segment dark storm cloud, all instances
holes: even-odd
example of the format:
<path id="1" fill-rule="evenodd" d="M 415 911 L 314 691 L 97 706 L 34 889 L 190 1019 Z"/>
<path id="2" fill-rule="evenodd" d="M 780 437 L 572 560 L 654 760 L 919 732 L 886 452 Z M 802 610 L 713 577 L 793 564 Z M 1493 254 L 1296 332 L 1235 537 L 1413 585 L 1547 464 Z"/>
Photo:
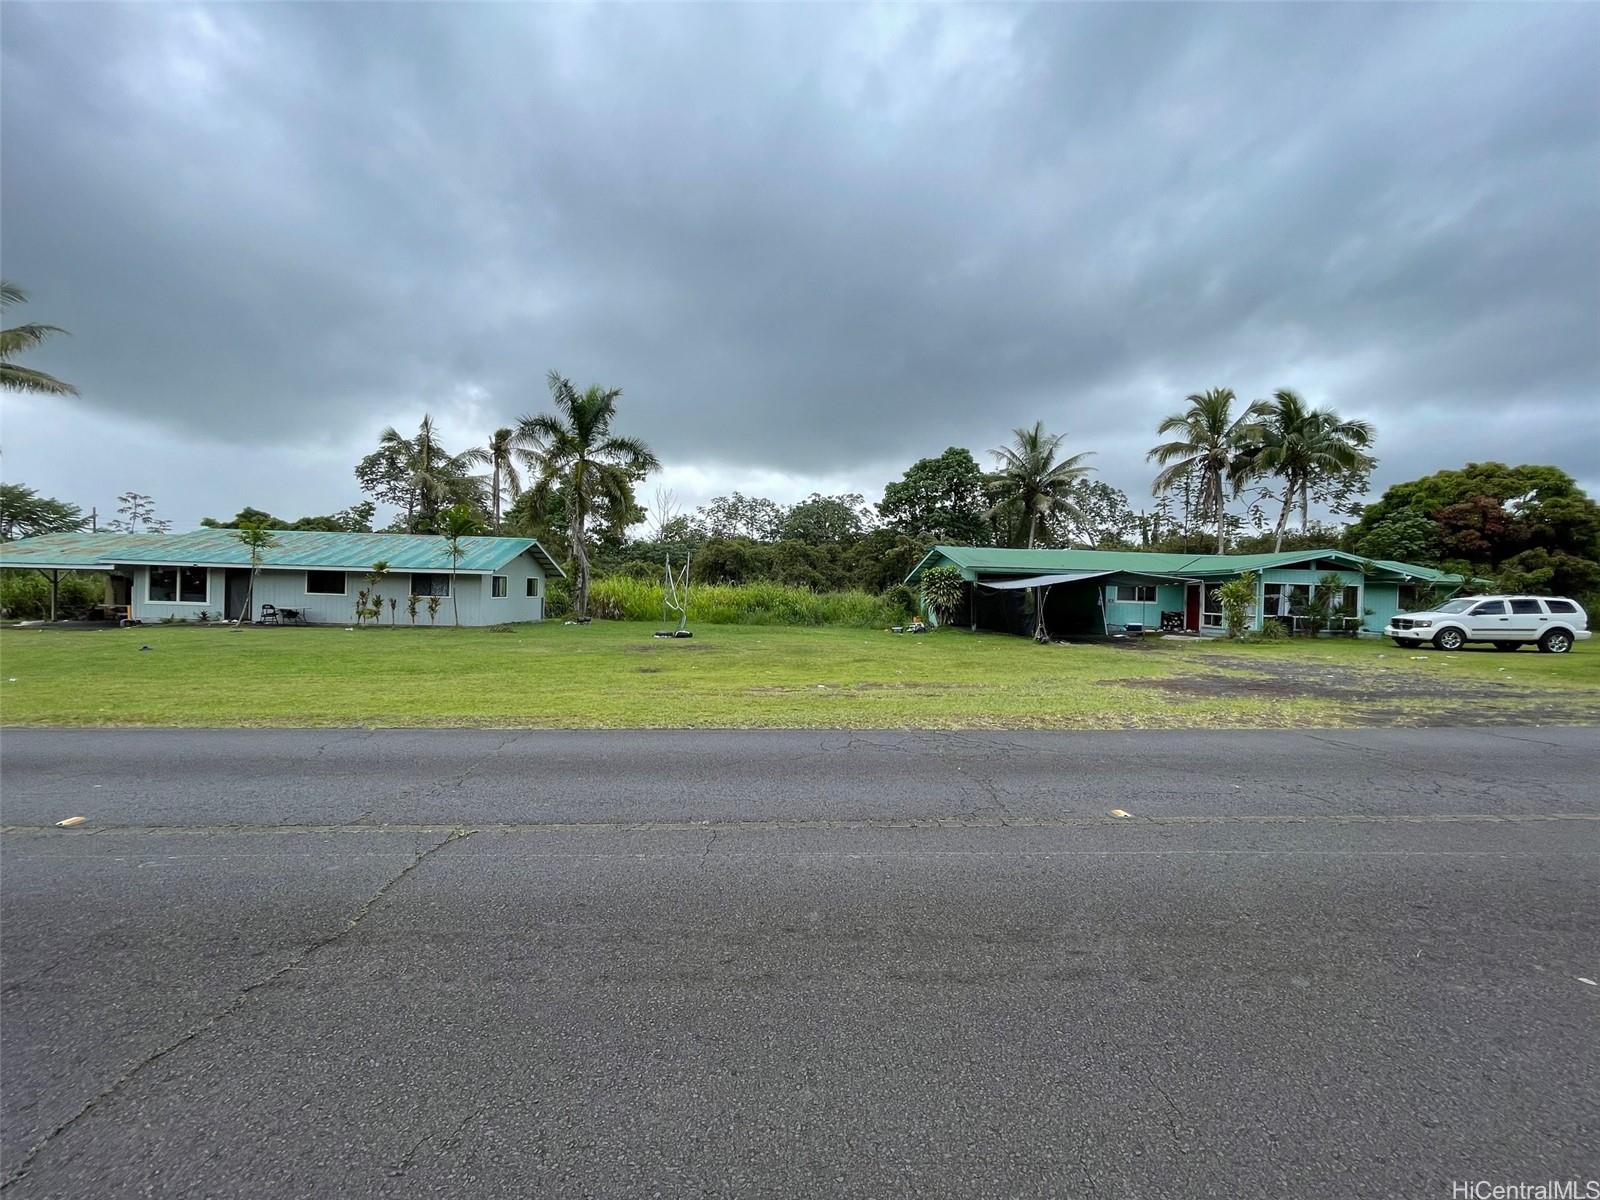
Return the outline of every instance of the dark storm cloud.
<path id="1" fill-rule="evenodd" d="M 177 446 L 201 437 L 236 446 L 350 445 L 426 406 L 487 426 L 539 406 L 546 367 L 626 388 L 628 421 L 670 461 L 701 463 L 738 487 L 738 469 L 867 476 L 955 441 L 981 451 L 1037 417 L 1070 433 L 1117 483 L 1140 489 L 1154 421 L 1193 389 L 1228 383 L 1248 398 L 1286 384 L 1378 422 L 1387 479 L 1486 456 L 1553 461 L 1600 483 L 1600 190 L 1600 10 L 1579 6 L 1086 6 L 918 8 L 328 6 L 7 6 L 4 28 L 4 262 L 76 336 L 38 360 L 81 384 L 84 405 L 157 422 Z"/>

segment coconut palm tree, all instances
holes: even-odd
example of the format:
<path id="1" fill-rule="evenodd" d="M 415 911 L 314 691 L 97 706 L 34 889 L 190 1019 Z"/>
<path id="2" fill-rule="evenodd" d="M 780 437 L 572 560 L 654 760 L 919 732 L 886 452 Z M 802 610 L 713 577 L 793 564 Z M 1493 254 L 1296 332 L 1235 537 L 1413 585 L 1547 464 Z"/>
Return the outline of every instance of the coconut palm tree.
<path id="1" fill-rule="evenodd" d="M 14 361 L 18 355 L 39 345 L 51 335 L 66 332 L 53 325 L 30 323 L 0 330 L 0 388 L 9 391 L 49 395 L 77 395 L 77 388 L 43 372 L 23 366 Z M 0 279 L 0 308 L 26 302 L 26 295 L 17 285 Z"/>
<path id="2" fill-rule="evenodd" d="M 1375 430 L 1369 422 L 1345 420 L 1329 409 L 1313 409 L 1293 390 L 1277 389 L 1271 401 L 1262 401 L 1251 407 L 1257 414 L 1250 434 L 1253 444 L 1247 452 L 1251 475 L 1275 477 L 1283 481 L 1283 501 L 1275 531 L 1275 551 L 1280 550 L 1288 518 L 1297 500 L 1300 504 L 1303 530 L 1308 526 L 1309 490 L 1314 479 L 1370 466 L 1372 460 L 1364 451 L 1372 442 Z"/>
<path id="3" fill-rule="evenodd" d="M 1199 479 L 1198 509 L 1216 519 L 1216 553 L 1225 554 L 1226 500 L 1236 495 L 1249 464 L 1247 453 L 1257 418 L 1262 415 L 1254 405 L 1235 418 L 1233 411 L 1235 393 L 1229 388 L 1215 388 L 1187 396 L 1188 410 L 1166 417 L 1158 427 L 1158 435 L 1180 435 L 1151 449 L 1146 456 L 1163 467 L 1154 480 L 1152 493 L 1159 495 L 1185 480 Z"/>
<path id="4" fill-rule="evenodd" d="M 1014 444 L 992 450 L 1000 469 L 988 479 L 998 501 L 990 512 L 992 517 L 1018 512 L 1027 531 L 1027 546 L 1032 549 L 1053 516 L 1082 516 L 1070 498 L 1072 485 L 1094 469 L 1082 462 L 1092 451 L 1060 458 L 1056 457 L 1066 435 L 1045 433 L 1041 420 L 1030 429 L 1015 428 Z M 1035 641 L 1048 642 L 1044 610 L 1045 589 L 1035 588 Z"/>
<path id="5" fill-rule="evenodd" d="M 452 502 L 460 503 L 466 492 L 475 491 L 478 486 L 469 474 L 469 466 L 487 461 L 485 450 L 475 447 L 456 455 L 450 454 L 438 439 L 431 416 L 424 414 L 415 436 L 407 437 L 392 427 L 385 428 L 379 438 L 379 450 L 392 458 L 402 476 L 407 498 L 407 529 L 416 532 L 418 524 L 430 527 L 441 510 Z"/>
<path id="6" fill-rule="evenodd" d="M 1010 506 L 1020 511 L 1027 534 L 1027 547 L 1033 548 L 1052 517 L 1079 515 L 1070 498 L 1072 484 L 1095 469 L 1082 462 L 1093 452 L 1085 452 L 1057 459 L 1057 455 L 1066 436 L 1046 433 L 1040 421 L 1032 429 L 1018 428 L 1014 430 L 1014 444 L 992 450 L 1000 469 L 988 479 L 999 501 L 990 512 L 1002 513 Z"/>
<path id="7" fill-rule="evenodd" d="M 661 465 L 651 450 L 638 438 L 615 435 L 610 432 L 621 390 L 591 386 L 581 393 L 565 378 L 552 370 L 547 380 L 556 412 L 522 417 L 515 436 L 519 452 L 535 481 L 531 488 L 541 508 L 558 488 L 565 496 L 575 570 L 574 610 L 579 619 L 587 616 L 589 581 L 586 529 L 589 517 L 602 507 L 625 511 L 632 499 L 633 485 Z"/>
<path id="8" fill-rule="evenodd" d="M 522 492 L 522 483 L 516 464 L 516 430 L 501 427 L 492 434 L 486 448 L 486 461 L 492 469 L 491 493 L 493 528 L 496 535 L 501 533 L 501 499 L 503 490 L 514 504 Z"/>

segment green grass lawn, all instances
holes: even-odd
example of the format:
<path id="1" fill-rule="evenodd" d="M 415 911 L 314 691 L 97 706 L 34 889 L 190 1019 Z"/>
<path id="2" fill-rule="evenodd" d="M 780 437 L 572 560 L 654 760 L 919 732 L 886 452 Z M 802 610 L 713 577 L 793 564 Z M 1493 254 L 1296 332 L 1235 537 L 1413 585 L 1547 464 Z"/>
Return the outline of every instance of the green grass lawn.
<path id="1" fill-rule="evenodd" d="M 1407 651 L 1376 641 L 1321 640 L 1249 645 L 1151 640 L 1137 646 L 1106 644 L 1037 646 L 1023 638 L 950 631 L 918 636 L 839 628 L 705 626 L 691 640 L 656 640 L 650 624 L 598 622 L 584 628 L 551 623 L 502 630 L 464 629 L 221 628 L 162 626 L 107 631 L 0 630 L 0 720 L 10 725 L 651 727 L 1046 728 L 1266 727 L 1600 720 L 1600 646 L 1590 642 L 1569 654 Z"/>

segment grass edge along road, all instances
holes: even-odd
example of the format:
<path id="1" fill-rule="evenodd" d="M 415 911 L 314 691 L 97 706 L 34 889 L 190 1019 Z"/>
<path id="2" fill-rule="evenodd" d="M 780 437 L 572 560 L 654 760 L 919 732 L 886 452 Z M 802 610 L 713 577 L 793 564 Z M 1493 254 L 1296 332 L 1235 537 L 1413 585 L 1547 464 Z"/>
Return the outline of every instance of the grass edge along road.
<path id="1" fill-rule="evenodd" d="M 1036 646 L 1029 639 L 954 630 L 898 637 L 879 630 L 772 626 L 705 626 L 689 640 L 655 640 L 649 623 L 599 622 L 583 627 L 550 623 L 493 629 L 409 628 L 216 628 L 172 625 L 98 631 L 0 629 L 0 722 L 11 725 L 266 727 L 333 726 L 579 728 L 769 728 L 1002 729 L 1281 728 L 1385 724 L 1586 723 L 1600 721 L 1600 653 L 1588 642 L 1569 655 L 1399 649 L 1386 641 L 1331 639 L 1249 644 L 1148 639 L 1138 646 L 1111 643 Z"/>

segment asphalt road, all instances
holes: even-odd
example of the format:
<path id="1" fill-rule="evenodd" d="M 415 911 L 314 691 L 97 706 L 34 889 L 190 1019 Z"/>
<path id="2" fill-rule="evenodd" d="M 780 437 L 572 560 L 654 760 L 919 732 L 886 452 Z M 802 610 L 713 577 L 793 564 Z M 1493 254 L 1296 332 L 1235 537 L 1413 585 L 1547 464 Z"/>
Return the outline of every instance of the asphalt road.
<path id="1" fill-rule="evenodd" d="M 1015 734 L 5 731 L 0 741 L 0 1190 L 11 1197 L 720 1196 L 1450 1196 L 1452 1180 L 1531 1181 L 1599 1176 L 1600 949 L 1600 729 L 1019 735 Z"/>

